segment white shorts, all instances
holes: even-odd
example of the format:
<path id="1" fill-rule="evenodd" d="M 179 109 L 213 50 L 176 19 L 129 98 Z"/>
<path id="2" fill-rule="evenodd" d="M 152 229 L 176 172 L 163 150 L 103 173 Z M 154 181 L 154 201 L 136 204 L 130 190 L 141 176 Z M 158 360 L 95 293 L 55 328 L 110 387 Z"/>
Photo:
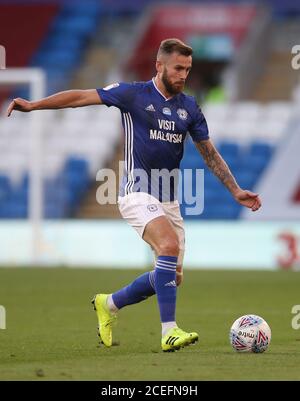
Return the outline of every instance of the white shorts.
<path id="1" fill-rule="evenodd" d="M 146 225 L 152 220 L 160 216 L 165 216 L 168 218 L 176 232 L 178 237 L 180 250 L 178 258 L 178 265 L 182 266 L 185 247 L 185 236 L 183 219 L 181 215 L 178 201 L 168 202 L 160 202 L 154 197 L 147 193 L 139 192 L 133 192 L 123 197 L 119 197 L 118 202 L 119 209 L 122 216 L 127 222 L 131 226 L 135 229 L 142 239 Z"/>

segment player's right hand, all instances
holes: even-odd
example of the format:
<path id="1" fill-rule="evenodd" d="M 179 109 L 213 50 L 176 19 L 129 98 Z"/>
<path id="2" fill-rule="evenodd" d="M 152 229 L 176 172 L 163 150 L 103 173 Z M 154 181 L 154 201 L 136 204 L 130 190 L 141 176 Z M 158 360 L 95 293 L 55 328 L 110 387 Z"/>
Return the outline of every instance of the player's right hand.
<path id="1" fill-rule="evenodd" d="M 9 117 L 14 109 L 22 112 L 29 112 L 33 110 L 31 102 L 21 98 L 15 98 L 9 105 L 7 111 L 7 116 Z"/>
<path id="2" fill-rule="evenodd" d="M 183 281 L 183 270 L 182 266 L 177 266 L 176 271 L 176 285 L 179 286 L 180 286 L 180 285 Z"/>

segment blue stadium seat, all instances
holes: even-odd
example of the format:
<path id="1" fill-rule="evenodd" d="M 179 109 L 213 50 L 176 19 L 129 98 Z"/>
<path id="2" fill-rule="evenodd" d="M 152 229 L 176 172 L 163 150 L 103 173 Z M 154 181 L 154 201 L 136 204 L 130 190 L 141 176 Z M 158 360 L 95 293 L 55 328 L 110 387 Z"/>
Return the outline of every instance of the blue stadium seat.
<path id="1" fill-rule="evenodd" d="M 259 175 L 254 169 L 250 169 L 248 170 L 242 170 L 238 171 L 235 175 L 235 177 L 238 183 L 242 188 L 247 189 L 252 189 L 254 185 L 259 177 Z"/>
<path id="2" fill-rule="evenodd" d="M 90 16 L 95 17 L 93 16 L 98 16 L 100 11 L 101 11 L 101 2 L 97 0 L 98 1 L 85 1 L 83 4 L 80 0 L 80 2 L 72 1 L 72 3 L 65 3 L 62 8 L 62 15 L 66 16 L 71 15 L 81 15 Z"/>
<path id="3" fill-rule="evenodd" d="M 11 190 L 10 178 L 4 175 L 0 175 L 0 203 L 6 199 L 9 195 Z"/>
<path id="4" fill-rule="evenodd" d="M 240 148 L 238 144 L 234 142 L 230 142 L 224 141 L 225 142 L 220 142 L 217 147 L 219 149 L 218 150 L 224 159 L 238 159 L 240 155 Z"/>
<path id="5" fill-rule="evenodd" d="M 44 52 L 40 52 L 36 58 L 36 62 L 41 66 L 49 69 L 53 67 L 57 69 L 58 68 L 63 69 L 61 68 L 69 69 L 74 67 L 80 60 L 80 51 L 72 52 L 74 51 L 66 51 L 62 49 L 54 49 Z"/>
<path id="6" fill-rule="evenodd" d="M 23 189 L 28 191 L 30 183 L 30 180 L 29 173 L 26 171 L 23 175 L 21 179 L 20 185 L 20 189 Z"/>
<path id="7" fill-rule="evenodd" d="M 240 211 L 240 205 L 236 203 L 229 203 L 227 204 L 220 204 L 216 210 L 216 214 L 217 214 L 216 218 L 219 219 L 224 220 L 228 220 L 237 219 Z"/>
<path id="8" fill-rule="evenodd" d="M 225 161 L 228 165 L 233 174 L 234 174 L 240 170 L 242 165 L 242 157 L 237 157 L 229 154 L 224 156 L 223 157 Z"/>
<path id="9" fill-rule="evenodd" d="M 204 166 L 203 160 L 199 154 L 191 153 L 187 153 L 182 160 L 180 165 L 181 169 L 188 169 L 203 168 Z"/>
<path id="10" fill-rule="evenodd" d="M 242 165 L 242 170 L 251 172 L 250 171 L 254 172 L 257 176 L 260 175 L 265 168 L 268 164 L 269 163 L 269 159 L 262 155 L 258 154 L 248 154 L 243 158 Z"/>
<path id="11" fill-rule="evenodd" d="M 60 219 L 66 217 L 67 213 L 65 206 L 56 202 L 55 202 L 53 203 L 49 203 L 45 204 L 44 211 L 44 216 L 45 218 L 56 219 L 56 218 Z"/>
<path id="12" fill-rule="evenodd" d="M 52 35 L 46 40 L 44 42 L 40 50 L 41 53 L 52 52 L 56 50 L 63 51 L 79 52 L 83 49 L 84 43 L 84 39 L 79 36 L 75 36 L 71 34 L 69 35 L 64 33 L 62 34 L 58 34 Z M 38 53 L 33 59 L 34 62 L 39 62 L 39 58 Z"/>
<path id="13" fill-rule="evenodd" d="M 204 194 L 205 204 L 206 205 L 210 204 L 217 200 L 218 200 L 218 191 L 213 188 L 209 187 L 210 186 L 205 186 L 204 190 Z"/>
<path id="14" fill-rule="evenodd" d="M 62 17 L 57 19 L 54 24 L 52 28 L 59 32 L 64 32 L 68 31 L 74 33 L 74 35 L 82 35 L 86 37 L 90 35 L 95 29 L 97 24 L 97 20 L 88 16 L 82 15 L 76 15 L 75 17 L 71 16 L 67 18 Z"/>
<path id="15" fill-rule="evenodd" d="M 5 202 L 0 209 L 0 217 L 3 218 L 15 219 L 16 218 L 27 218 L 28 216 L 28 207 L 21 201 L 10 199 L 10 200 Z"/>
<path id="16" fill-rule="evenodd" d="M 26 205 L 28 205 L 28 197 L 29 193 L 27 189 L 25 188 L 17 188 L 16 190 L 12 191 L 11 195 L 11 199 L 13 199 L 17 201 L 21 202 Z"/>
<path id="17" fill-rule="evenodd" d="M 46 218 L 59 218 L 68 217 L 76 212 L 77 209 L 83 196 L 87 191 L 90 182 L 88 166 L 88 162 L 84 159 L 76 157 L 69 157 L 66 161 L 62 171 L 53 179 L 46 179 L 44 183 L 44 214 Z"/>
<path id="18" fill-rule="evenodd" d="M 208 188 L 213 189 L 217 191 L 222 187 L 222 183 L 219 181 L 217 177 L 215 177 L 213 173 L 212 173 L 207 169 L 205 169 L 204 180 L 204 184 L 205 188 Z"/>
<path id="19" fill-rule="evenodd" d="M 191 150 L 193 151 L 196 150 L 195 145 L 193 141 L 190 136 L 188 136 L 185 141 L 184 146 L 185 152 L 187 152 Z"/>
<path id="20" fill-rule="evenodd" d="M 64 170 L 66 171 L 70 171 L 83 172 L 86 174 L 88 174 L 88 163 L 86 159 L 75 157 L 69 157 L 66 161 L 64 166 Z"/>
<path id="21" fill-rule="evenodd" d="M 70 77 L 70 72 L 80 63 L 85 45 L 97 26 L 102 5 L 98 0 L 92 1 L 79 2 L 73 1 L 69 3 L 65 2 L 61 6 L 60 12 L 56 17 L 50 27 L 48 35 L 41 45 L 38 52 L 34 55 L 30 63 L 31 66 L 38 66 L 44 68 L 47 72 L 48 83 L 46 92 L 50 94 L 58 91 L 67 84 Z M 28 98 L 28 90 L 21 97 Z M 16 93 L 15 97 L 20 95 Z"/>
<path id="22" fill-rule="evenodd" d="M 249 152 L 248 152 L 250 155 L 261 156 L 265 157 L 268 161 L 272 155 L 273 151 L 273 147 L 270 144 L 262 142 L 253 142 L 250 146 Z"/>

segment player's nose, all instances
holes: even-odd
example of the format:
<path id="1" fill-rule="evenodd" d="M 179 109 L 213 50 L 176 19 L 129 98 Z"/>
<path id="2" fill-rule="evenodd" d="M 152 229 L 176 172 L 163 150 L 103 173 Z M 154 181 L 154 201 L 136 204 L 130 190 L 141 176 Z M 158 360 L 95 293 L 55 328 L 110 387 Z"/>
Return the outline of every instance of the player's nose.
<path id="1" fill-rule="evenodd" d="M 188 74 L 188 72 L 185 72 L 185 71 L 181 73 L 180 77 L 180 81 L 182 81 L 184 83 L 187 78 Z"/>

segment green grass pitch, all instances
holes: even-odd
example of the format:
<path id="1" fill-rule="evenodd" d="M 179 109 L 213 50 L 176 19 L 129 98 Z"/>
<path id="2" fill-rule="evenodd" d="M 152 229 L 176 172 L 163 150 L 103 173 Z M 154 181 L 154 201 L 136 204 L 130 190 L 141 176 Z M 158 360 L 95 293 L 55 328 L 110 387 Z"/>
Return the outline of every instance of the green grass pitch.
<path id="1" fill-rule="evenodd" d="M 300 304 L 300 274 L 295 272 L 237 271 L 186 271 L 183 285 L 178 292 L 177 322 L 184 330 L 199 331 L 200 342 L 174 353 L 163 353 L 160 349 L 160 321 L 155 297 L 120 311 L 117 325 L 114 330 L 114 340 L 118 343 L 110 349 L 98 345 L 96 333 L 96 316 L 89 301 L 96 292 L 111 292 L 130 282 L 140 271 L 127 270 L 67 269 L 1 268 L 0 273 L 0 304 L 6 308 L 7 330 L 0 330 L 0 380 L 215 380 L 300 380 L 300 331 L 292 328 L 292 306 Z M 238 354 L 231 349 L 228 338 L 230 326 L 236 318 L 247 313 L 258 314 L 265 318 L 272 328 L 272 341 L 269 349 L 264 354 Z"/>

